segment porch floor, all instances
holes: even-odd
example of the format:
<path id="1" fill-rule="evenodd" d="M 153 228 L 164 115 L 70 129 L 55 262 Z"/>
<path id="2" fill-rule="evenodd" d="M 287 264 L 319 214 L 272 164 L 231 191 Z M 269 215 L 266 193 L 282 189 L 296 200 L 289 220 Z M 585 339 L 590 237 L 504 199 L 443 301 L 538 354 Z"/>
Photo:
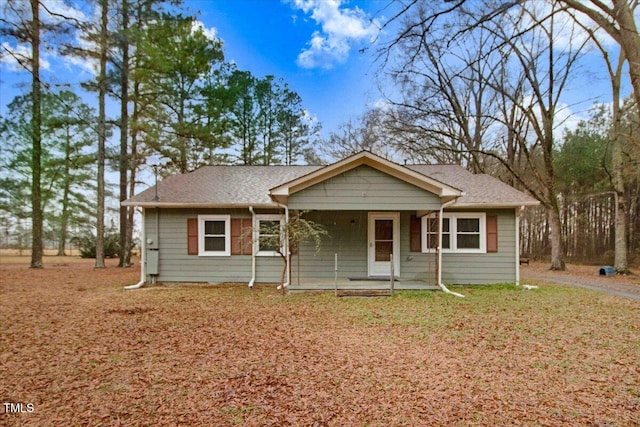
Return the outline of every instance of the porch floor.
<path id="1" fill-rule="evenodd" d="M 371 280 L 356 280 L 345 278 L 338 278 L 337 285 L 335 279 L 317 278 L 300 279 L 300 284 L 294 279 L 287 289 L 291 292 L 306 291 L 321 291 L 325 290 L 332 291 L 336 289 L 341 290 L 386 290 L 390 289 L 390 280 L 377 279 Z M 394 290 L 440 290 L 439 286 L 430 284 L 426 281 L 422 280 L 417 280 L 402 279 L 394 281 Z"/>

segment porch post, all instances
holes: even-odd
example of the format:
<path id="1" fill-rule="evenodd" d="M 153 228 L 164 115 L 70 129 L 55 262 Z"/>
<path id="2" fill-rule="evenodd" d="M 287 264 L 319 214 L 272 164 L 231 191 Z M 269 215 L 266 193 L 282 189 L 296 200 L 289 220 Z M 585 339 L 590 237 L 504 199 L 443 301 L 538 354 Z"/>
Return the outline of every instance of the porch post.
<path id="1" fill-rule="evenodd" d="M 283 286 L 286 288 L 290 285 L 291 269 L 291 252 L 289 246 L 289 211 L 288 206 L 284 205 L 285 213 L 285 227 L 286 233 L 285 231 L 286 253 L 286 277 L 285 282 Z"/>
<path id="2" fill-rule="evenodd" d="M 442 240 L 443 218 L 443 209 L 441 205 L 438 215 L 438 241 L 436 249 L 436 261 L 437 283 L 438 285 L 442 284 L 442 274 L 441 270 L 442 256 Z"/>
<path id="3" fill-rule="evenodd" d="M 520 214 L 524 207 L 519 208 L 521 209 L 515 208 L 515 238 L 516 236 L 515 243 L 515 265 L 516 271 L 515 278 L 516 286 L 520 286 L 520 269 L 519 271 L 520 263 L 520 230 Z"/>

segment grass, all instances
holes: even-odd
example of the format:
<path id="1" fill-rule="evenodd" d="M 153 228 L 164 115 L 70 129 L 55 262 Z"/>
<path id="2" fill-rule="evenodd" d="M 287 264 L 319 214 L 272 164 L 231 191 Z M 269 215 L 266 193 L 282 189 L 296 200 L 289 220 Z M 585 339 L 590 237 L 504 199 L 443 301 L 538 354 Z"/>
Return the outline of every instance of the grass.
<path id="1" fill-rule="evenodd" d="M 0 350 L 0 397 L 7 402 L 34 403 L 34 414 L 0 414 L 1 425 L 360 425 L 640 425 L 640 303 L 569 287 L 543 286 L 535 291 L 509 285 L 455 288 L 467 297 L 462 299 L 436 291 L 400 291 L 392 298 L 335 298 L 331 292 L 282 296 L 270 285 L 250 290 L 243 286 L 176 286 L 124 291 L 121 286 L 137 282 L 139 270 L 110 268 L 95 271 L 91 264 L 71 258 L 43 270 L 32 270 L 0 260 L 0 292 L 2 296 Z"/>

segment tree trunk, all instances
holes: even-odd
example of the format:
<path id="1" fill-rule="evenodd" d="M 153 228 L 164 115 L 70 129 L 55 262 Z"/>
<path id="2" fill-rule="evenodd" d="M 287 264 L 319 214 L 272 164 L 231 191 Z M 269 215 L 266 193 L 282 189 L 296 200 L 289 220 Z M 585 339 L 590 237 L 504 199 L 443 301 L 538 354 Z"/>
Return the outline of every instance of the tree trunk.
<path id="1" fill-rule="evenodd" d="M 121 77 L 121 97 L 120 140 L 119 179 L 120 203 L 127 199 L 128 143 L 128 118 L 129 53 L 129 41 L 126 35 L 128 30 L 128 0 L 122 0 L 122 18 L 121 29 L 122 33 L 121 40 L 121 52 L 122 56 Z M 128 224 L 129 216 L 127 207 L 120 204 L 119 209 L 119 216 L 120 224 L 119 233 L 119 267 L 128 267 L 130 258 L 128 254 L 131 250 L 128 232 Z"/>
<path id="2" fill-rule="evenodd" d="M 626 55 L 628 63 L 630 80 L 633 88 L 633 93 L 637 105 L 640 106 L 640 37 L 633 12 L 629 0 L 613 0 L 613 9 L 620 28 L 619 37 L 619 43 Z"/>
<path id="3" fill-rule="evenodd" d="M 70 174 L 70 127 L 71 126 L 67 125 L 66 132 L 65 151 L 63 187 L 62 208 L 60 223 L 58 251 L 57 256 L 65 256 L 68 223 L 69 217 L 69 197 L 71 181 Z"/>
<path id="4" fill-rule="evenodd" d="M 616 189 L 615 196 L 615 251 L 614 266 L 617 274 L 629 274 L 627 253 L 628 255 L 627 239 L 628 215 L 625 193 L 620 194 Z"/>
<path id="5" fill-rule="evenodd" d="M 564 261 L 564 255 L 562 237 L 562 231 L 560 214 L 557 202 L 548 207 L 547 213 L 551 231 L 551 263 L 550 270 L 559 271 L 563 271 L 567 269 Z"/>
<path id="6" fill-rule="evenodd" d="M 100 48 L 100 60 L 98 81 L 99 91 L 98 145 L 97 161 L 98 165 L 97 192 L 96 243 L 96 257 L 95 268 L 105 268 L 104 258 L 105 256 L 104 247 L 104 237 L 105 227 L 104 223 L 105 209 L 105 159 L 106 155 L 105 151 L 106 141 L 106 113 L 105 109 L 106 87 L 107 45 L 107 26 L 108 22 L 107 17 L 108 0 L 101 0 L 101 9 Z"/>
<path id="7" fill-rule="evenodd" d="M 31 31 L 32 53 L 32 120 L 32 174 L 31 193 L 32 215 L 32 243 L 31 268 L 42 268 L 43 264 L 42 260 L 44 251 L 43 242 L 43 216 L 41 204 L 41 172 L 42 167 L 41 126 L 41 99 L 40 66 L 39 56 L 40 50 L 40 37 L 39 0 L 30 0 L 32 14 Z"/>

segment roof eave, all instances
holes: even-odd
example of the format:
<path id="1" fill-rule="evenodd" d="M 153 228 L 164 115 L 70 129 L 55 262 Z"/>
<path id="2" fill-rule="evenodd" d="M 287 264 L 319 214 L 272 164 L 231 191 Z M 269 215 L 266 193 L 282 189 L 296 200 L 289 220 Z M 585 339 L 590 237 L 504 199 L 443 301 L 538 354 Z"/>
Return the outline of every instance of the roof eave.
<path id="1" fill-rule="evenodd" d="M 455 203 L 447 207 L 450 209 L 453 208 L 464 208 L 487 209 L 504 209 L 508 208 L 510 209 L 524 207 L 528 207 L 537 206 L 541 203 L 538 201 L 533 201 L 517 202 L 503 202 L 497 203 L 493 202 L 483 203 Z"/>
<path id="2" fill-rule="evenodd" d="M 224 204 L 206 203 L 196 203 L 174 202 L 146 202 L 124 201 L 120 205 L 130 207 L 153 208 L 229 208 L 247 208 L 251 207 L 256 208 L 278 208 L 279 206 L 275 203 L 228 203 Z"/>

